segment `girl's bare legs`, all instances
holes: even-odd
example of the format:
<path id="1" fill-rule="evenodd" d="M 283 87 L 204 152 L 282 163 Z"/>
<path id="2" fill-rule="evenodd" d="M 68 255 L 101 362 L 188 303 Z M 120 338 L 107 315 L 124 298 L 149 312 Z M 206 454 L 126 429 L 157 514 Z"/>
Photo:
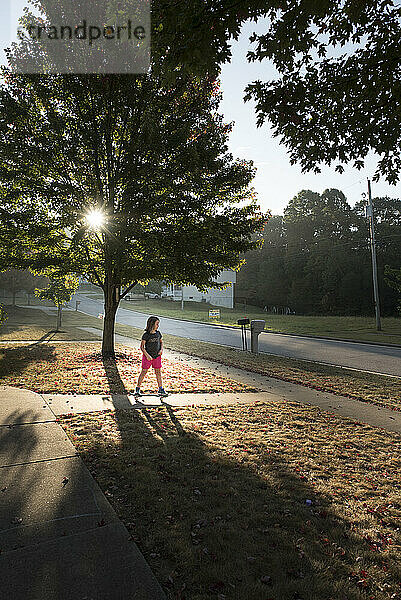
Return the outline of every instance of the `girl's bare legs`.
<path id="1" fill-rule="evenodd" d="M 140 388 L 142 382 L 146 375 L 148 371 L 148 369 L 142 369 L 142 370 L 138 378 L 137 387 Z"/>
<path id="2" fill-rule="evenodd" d="M 160 368 L 156 368 L 155 370 L 154 368 L 156 378 L 159 388 L 162 388 L 162 381 L 161 370 Z"/>

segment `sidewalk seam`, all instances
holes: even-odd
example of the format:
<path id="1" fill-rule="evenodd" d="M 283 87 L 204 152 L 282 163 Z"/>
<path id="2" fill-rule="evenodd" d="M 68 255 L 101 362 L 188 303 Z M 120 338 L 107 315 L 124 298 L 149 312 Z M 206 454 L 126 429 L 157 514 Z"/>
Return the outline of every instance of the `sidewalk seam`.
<path id="1" fill-rule="evenodd" d="M 55 419 L 51 420 L 40 421 L 28 422 L 16 423 L 0 424 L 0 427 L 5 427 L 10 428 L 27 425 L 34 425 L 39 424 L 52 423 L 56 422 L 56 416 Z"/>
<path id="2" fill-rule="evenodd" d="M 29 461 L 21 463 L 18 463 L 6 465 L 0 465 L 0 469 L 10 468 L 12 467 L 23 466 L 32 464 L 36 464 L 45 462 L 49 462 L 59 460 L 63 460 L 73 458 L 77 458 L 79 459 L 80 457 L 78 453 L 77 453 L 73 455 L 68 455 L 59 457 L 43 459 L 41 459 L 33 461 Z"/>
<path id="3" fill-rule="evenodd" d="M 18 548 L 2 551 L 2 556 L 17 552 L 29 550 L 33 548 L 43 546 L 50 543 L 50 544 L 56 541 L 66 540 L 74 537 L 80 535 L 99 530 L 99 526 L 91 528 L 66 535 L 55 537 L 51 539 L 45 540 L 43 542 L 39 542 L 35 544 L 31 544 L 26 546 L 22 546 Z M 109 527 L 116 524 L 120 524 L 120 520 L 114 520 L 101 527 Z"/>

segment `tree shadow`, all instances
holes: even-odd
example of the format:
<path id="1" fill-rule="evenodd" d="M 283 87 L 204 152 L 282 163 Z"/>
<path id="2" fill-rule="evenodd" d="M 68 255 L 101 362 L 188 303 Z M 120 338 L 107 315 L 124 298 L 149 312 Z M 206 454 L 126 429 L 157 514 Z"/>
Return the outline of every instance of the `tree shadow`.
<path id="1" fill-rule="evenodd" d="M 37 413 L 33 410 L 24 412 L 16 411 L 7 416 L 8 424 L 0 425 L 0 504 L 1 508 L 0 515 L 0 537 L 2 551 L 15 549 L 20 546 L 13 536 L 23 524 L 23 516 L 30 497 L 31 491 L 36 485 L 36 475 L 29 470 L 29 464 L 38 444 L 37 430 L 33 427 L 24 423 L 33 423 L 37 417 Z"/>
<path id="2" fill-rule="evenodd" d="M 65 598 L 74 597 L 74 575 L 79 579 L 79 597 L 100 597 L 103 593 L 108 597 L 112 597 L 114 572 L 119 565 L 108 553 L 107 541 L 112 534 L 114 521 L 104 500 L 99 498 L 88 473 L 78 457 L 72 456 L 70 444 L 64 444 L 65 436 L 56 423 L 38 423 L 36 411 L 15 411 L 8 416 L 13 424 L 0 426 L 0 578 L 9 598 Z M 97 571 L 96 561 L 101 562 L 102 568 Z"/>
<path id="3" fill-rule="evenodd" d="M 55 362 L 57 359 L 54 346 L 44 345 L 39 345 L 38 342 L 30 345 L 13 348 L 1 347 L 0 350 L 0 379 L 12 375 L 21 375 L 30 364 L 40 361 Z"/>
<path id="4" fill-rule="evenodd" d="M 215 441 L 206 442 L 193 432 L 186 430 L 169 405 L 157 409 L 119 410 L 114 415 L 121 437 L 121 445 L 112 445 L 112 460 L 105 459 L 105 450 L 95 444 L 83 453 L 83 457 L 114 505 L 117 512 L 130 530 L 170 598 L 213 598 L 218 596 L 241 600 L 248 598 L 255 600 L 359 600 L 366 599 L 369 585 L 359 573 L 380 561 L 368 549 L 366 541 L 353 530 L 352 523 L 341 515 L 331 499 L 297 476 L 280 458 L 280 454 L 265 453 L 262 448 L 257 466 L 242 456 L 238 458 L 230 452 L 243 446 L 240 433 L 232 447 L 216 445 Z"/>
<path id="5" fill-rule="evenodd" d="M 133 392 L 128 390 L 120 374 L 116 356 L 102 356 L 102 362 L 106 375 L 109 388 L 109 394 L 111 397 L 112 403 L 117 410 L 122 409 L 140 408 L 141 409 L 148 407 L 157 407 L 161 406 L 161 400 L 159 395 L 154 393 L 143 393 L 143 398 L 158 398 L 154 404 L 144 403 L 140 397 L 135 397 Z M 109 396 L 105 399 L 109 400 Z"/>
<path id="6" fill-rule="evenodd" d="M 57 333 L 60 333 L 58 331 L 53 329 L 49 331 L 36 341 L 29 345 L 28 347 L 33 347 L 38 345 L 46 341 L 50 341 Z"/>
<path id="7" fill-rule="evenodd" d="M 132 408 L 132 404 L 129 398 L 129 393 L 120 375 L 116 358 L 115 356 L 106 356 L 102 355 L 102 361 L 108 384 L 113 405 L 117 408 Z"/>

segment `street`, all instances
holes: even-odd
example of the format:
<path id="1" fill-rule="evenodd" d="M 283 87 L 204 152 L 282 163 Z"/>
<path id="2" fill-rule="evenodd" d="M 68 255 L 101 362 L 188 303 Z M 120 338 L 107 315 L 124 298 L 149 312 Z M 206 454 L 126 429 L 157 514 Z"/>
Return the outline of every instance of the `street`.
<path id="1" fill-rule="evenodd" d="M 401 348 L 361 343 L 268 333 L 262 333 L 259 337 L 259 351 L 287 357 L 314 361 L 361 370 L 401 377 Z M 160 331 L 167 334 L 238 348 L 242 347 L 241 330 L 169 318 L 161 316 Z M 144 329 L 148 315 L 126 309 L 118 308 L 116 322 Z M 94 316 L 103 313 L 103 303 L 80 294 L 73 297 L 71 301 L 71 306 L 75 306 L 75 300 L 80 300 L 79 311 Z M 250 334 L 248 330 L 248 349 L 250 346 Z"/>

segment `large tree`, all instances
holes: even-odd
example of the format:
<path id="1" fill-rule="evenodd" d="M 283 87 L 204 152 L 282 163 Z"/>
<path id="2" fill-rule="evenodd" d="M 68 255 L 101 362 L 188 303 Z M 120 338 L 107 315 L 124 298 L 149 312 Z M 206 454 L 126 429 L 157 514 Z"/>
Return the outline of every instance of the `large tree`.
<path id="1" fill-rule="evenodd" d="M 9 74 L 0 92 L 0 132 L 2 136 L 0 178 L 6 187 L 40 200 L 68 237 L 58 246 L 52 261 L 55 266 L 54 274 L 79 273 L 103 289 L 105 301 L 103 353 L 114 352 L 114 323 L 119 301 L 139 280 L 165 279 L 194 284 L 201 288 L 213 285 L 213 279 L 222 269 L 238 267 L 238 254 L 254 247 L 250 236 L 260 225 L 261 217 L 249 186 L 254 173 L 251 164 L 233 159 L 227 150 L 227 139 L 230 128 L 217 112 L 220 96 L 215 82 L 209 79 L 197 81 L 185 76 L 166 88 L 155 75 L 131 76 L 23 76 Z M 99 210 L 105 222 L 96 229 L 85 218 L 90 210 Z"/>
<path id="2" fill-rule="evenodd" d="M 176 65 L 183 71 L 217 73 L 219 65 L 231 58 L 230 42 L 238 37 L 245 20 L 266 17 L 266 31 L 251 38 L 255 45 L 247 55 L 250 61 L 271 61 L 279 74 L 274 81 L 254 81 L 246 88 L 246 98 L 255 100 L 258 125 L 269 119 L 275 133 L 288 148 L 292 162 L 300 163 L 303 169 L 318 172 L 321 164 L 334 164 L 339 172 L 347 162 L 360 169 L 368 153 L 373 150 L 380 156 L 375 177 L 383 176 L 392 184 L 398 180 L 401 167 L 399 99 L 401 95 L 401 6 L 393 0 L 272 0 L 268 2 L 257 0 L 227 0 L 217 3 L 213 0 L 194 0 L 189 3 L 158 0 L 153 5 L 153 48 L 159 64 L 171 66 L 170 77 L 174 77 Z"/>

